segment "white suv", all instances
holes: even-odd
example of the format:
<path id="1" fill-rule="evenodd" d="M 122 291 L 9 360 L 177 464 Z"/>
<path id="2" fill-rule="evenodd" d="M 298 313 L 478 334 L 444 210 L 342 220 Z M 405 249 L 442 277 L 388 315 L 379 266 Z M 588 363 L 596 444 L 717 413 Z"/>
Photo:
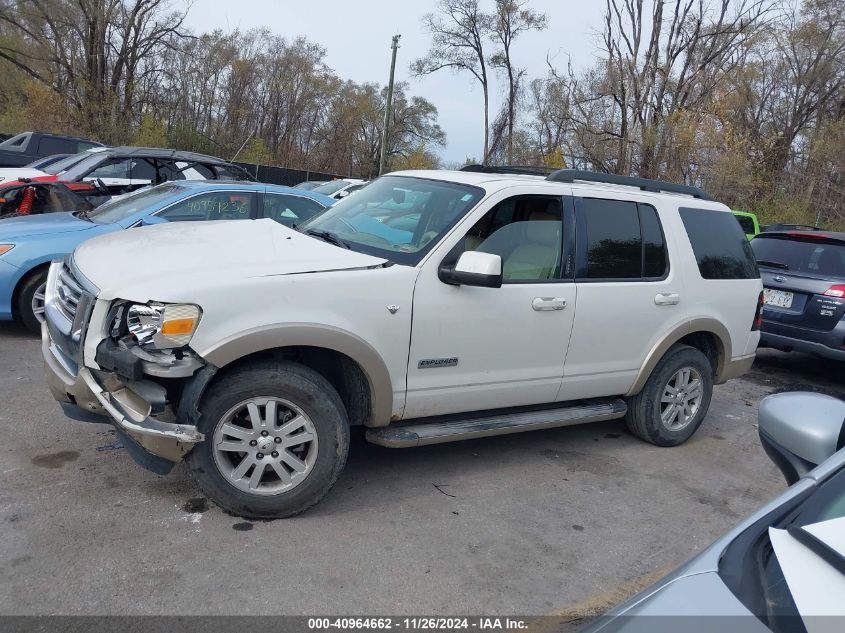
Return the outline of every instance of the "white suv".
<path id="1" fill-rule="evenodd" d="M 136 462 L 161 474 L 184 458 L 201 490 L 226 510 L 248 517 L 284 517 L 303 511 L 326 494 L 346 463 L 350 426 L 364 425 L 368 440 L 386 447 L 406 447 L 624 417 L 632 433 L 661 447 L 681 444 L 695 432 L 708 411 L 713 385 L 744 373 L 753 364 L 763 289 L 747 240 L 730 210 L 694 188 L 657 181 L 565 170 L 545 176 L 475 168 L 463 171 L 408 171 L 384 176 L 293 231 L 270 220 L 148 226 L 92 239 L 50 269 L 42 350 L 50 389 L 69 417 L 112 422 Z"/>

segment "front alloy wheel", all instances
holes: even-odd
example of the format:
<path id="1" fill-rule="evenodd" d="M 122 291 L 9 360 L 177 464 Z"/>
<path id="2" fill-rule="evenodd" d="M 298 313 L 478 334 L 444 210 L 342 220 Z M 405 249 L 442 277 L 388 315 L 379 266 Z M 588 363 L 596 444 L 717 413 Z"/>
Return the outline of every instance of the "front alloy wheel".
<path id="1" fill-rule="evenodd" d="M 306 479 L 312 470 L 317 459 L 319 446 L 316 429 L 307 414 L 294 404 L 283 399 L 268 396 L 248 399 L 235 405 L 222 418 L 215 431 L 213 439 L 215 464 L 231 485 L 248 493 L 260 495 L 272 495 L 292 489 Z"/>
<path id="2" fill-rule="evenodd" d="M 191 475 L 208 498 L 230 513 L 249 518 L 281 518 L 298 514 L 316 503 L 329 491 L 345 465 L 349 441 L 349 427 L 345 406 L 334 388 L 322 375 L 303 365 L 285 360 L 262 360 L 221 371 L 207 389 L 199 405 L 200 417 L 197 426 L 207 439 L 195 447 L 186 457 Z"/>

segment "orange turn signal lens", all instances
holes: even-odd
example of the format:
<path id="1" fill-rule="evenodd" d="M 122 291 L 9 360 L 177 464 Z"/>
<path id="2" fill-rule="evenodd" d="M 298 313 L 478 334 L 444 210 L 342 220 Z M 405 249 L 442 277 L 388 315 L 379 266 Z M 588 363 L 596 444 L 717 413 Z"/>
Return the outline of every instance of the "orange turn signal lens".
<path id="1" fill-rule="evenodd" d="M 8 252 L 13 249 L 15 245 L 13 244 L 0 244 L 0 255 L 2 255 Z"/>
<path id="2" fill-rule="evenodd" d="M 174 319 L 166 321 L 162 324 L 161 330 L 161 334 L 165 336 L 174 336 L 190 334 L 193 332 L 196 323 L 195 319 L 189 318 L 182 318 L 180 319 Z"/>

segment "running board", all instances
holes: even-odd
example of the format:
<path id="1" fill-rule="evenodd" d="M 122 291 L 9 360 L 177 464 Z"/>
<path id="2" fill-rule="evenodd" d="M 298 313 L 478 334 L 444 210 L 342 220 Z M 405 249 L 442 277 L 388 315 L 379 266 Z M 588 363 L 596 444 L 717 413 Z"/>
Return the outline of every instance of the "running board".
<path id="1" fill-rule="evenodd" d="M 391 448 L 402 448 L 449 442 L 535 430 L 561 427 L 585 423 L 610 420 L 623 417 L 628 409 L 623 399 L 610 399 L 582 401 L 577 403 L 553 408 L 500 414 L 466 419 L 456 419 L 454 415 L 447 418 L 432 418 L 427 422 L 413 421 L 381 428 L 368 429 L 366 439 L 372 443 Z"/>

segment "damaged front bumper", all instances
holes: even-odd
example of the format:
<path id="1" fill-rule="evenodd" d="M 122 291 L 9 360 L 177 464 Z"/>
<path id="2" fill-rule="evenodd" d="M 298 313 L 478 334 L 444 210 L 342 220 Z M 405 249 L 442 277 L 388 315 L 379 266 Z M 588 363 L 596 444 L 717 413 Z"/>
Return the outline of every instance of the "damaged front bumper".
<path id="1" fill-rule="evenodd" d="M 109 422 L 114 426 L 131 456 L 142 466 L 159 474 L 165 474 L 204 438 L 194 425 L 179 422 L 180 418 L 196 421 L 195 409 L 192 402 L 181 402 L 173 423 L 152 416 L 163 411 L 165 400 L 164 389 L 157 383 L 145 379 L 129 380 L 112 371 L 92 370 L 82 365 L 76 365 L 52 340 L 46 322 L 42 327 L 42 350 L 46 380 L 52 394 L 69 418 L 86 421 Z M 189 395 L 199 391 L 188 385 L 182 392 Z M 195 378 L 202 382 L 206 374 L 201 369 Z"/>

